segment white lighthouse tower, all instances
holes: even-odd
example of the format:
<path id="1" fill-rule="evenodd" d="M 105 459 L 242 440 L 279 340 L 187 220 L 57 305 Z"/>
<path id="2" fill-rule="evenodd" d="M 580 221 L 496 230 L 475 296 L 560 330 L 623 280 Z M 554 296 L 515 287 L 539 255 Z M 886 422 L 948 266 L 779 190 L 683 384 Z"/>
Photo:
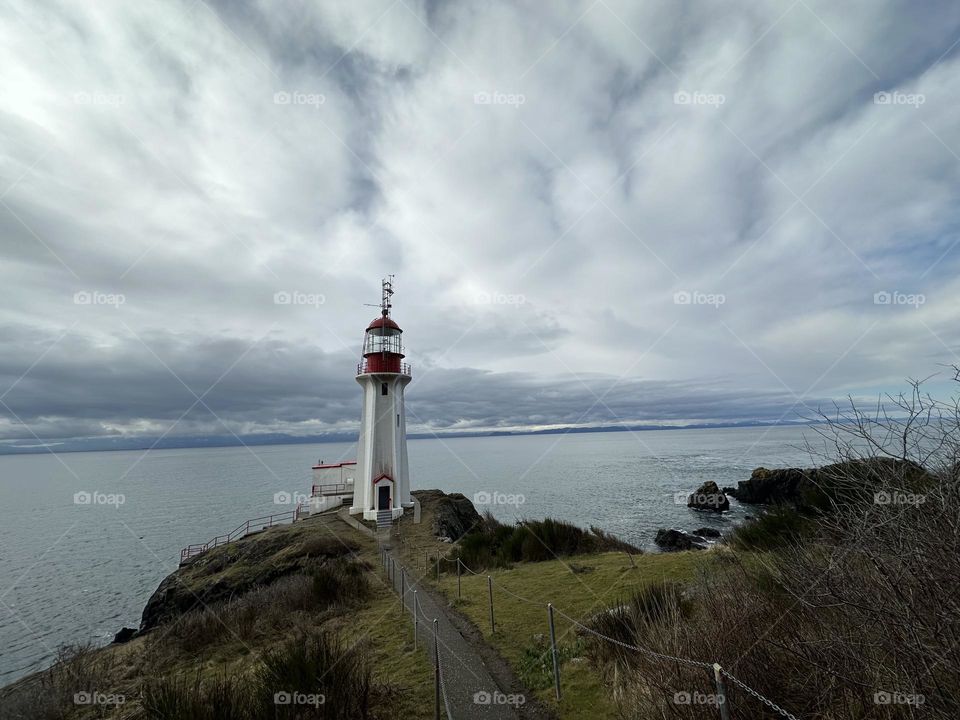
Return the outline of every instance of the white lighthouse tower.
<path id="1" fill-rule="evenodd" d="M 414 504 L 410 494 L 404 402 L 404 388 L 411 380 L 410 366 L 403 362 L 402 330 L 390 316 L 393 294 L 392 275 L 382 281 L 381 314 L 370 323 L 365 332 L 361 360 L 358 366 L 356 379 L 363 389 L 363 399 L 356 471 L 350 514 L 363 514 L 364 520 L 375 520 L 381 525 L 401 516 L 405 508 L 412 508 Z"/>

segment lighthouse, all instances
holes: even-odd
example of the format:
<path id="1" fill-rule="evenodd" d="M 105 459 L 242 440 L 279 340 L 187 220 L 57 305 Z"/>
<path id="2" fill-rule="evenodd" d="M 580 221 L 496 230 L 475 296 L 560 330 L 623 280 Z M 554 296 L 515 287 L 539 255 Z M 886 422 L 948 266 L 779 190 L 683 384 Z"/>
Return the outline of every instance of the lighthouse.
<path id="1" fill-rule="evenodd" d="M 405 509 L 414 507 L 410 492 L 404 402 L 404 389 L 411 380 L 410 366 L 403 362 L 402 328 L 391 318 L 393 288 L 392 275 L 382 281 L 382 296 L 379 316 L 370 322 L 364 333 L 361 359 L 358 365 L 356 379 L 362 389 L 362 407 L 357 459 L 353 489 L 353 501 L 349 511 L 351 515 L 362 514 L 365 520 L 375 520 L 380 526 L 401 516 Z"/>

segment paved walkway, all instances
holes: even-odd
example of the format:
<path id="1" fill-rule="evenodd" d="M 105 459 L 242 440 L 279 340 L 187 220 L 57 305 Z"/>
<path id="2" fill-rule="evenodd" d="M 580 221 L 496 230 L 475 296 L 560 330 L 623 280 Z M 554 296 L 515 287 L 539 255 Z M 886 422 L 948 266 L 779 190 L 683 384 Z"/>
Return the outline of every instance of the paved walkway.
<path id="1" fill-rule="evenodd" d="M 410 624 L 406 630 L 412 633 L 414 589 L 420 612 L 418 639 L 420 649 L 427 652 L 432 665 L 434 658 L 434 641 L 433 618 L 437 619 L 442 691 L 441 704 L 450 720 L 517 720 L 516 707 L 506 701 L 510 698 L 501 692 L 479 654 L 454 626 L 447 613 L 445 600 L 435 598 L 433 591 L 418 584 L 415 577 L 407 577 L 404 586 L 404 605 L 410 614 Z M 393 583 L 394 591 L 400 593 L 401 577 L 399 561 Z"/>

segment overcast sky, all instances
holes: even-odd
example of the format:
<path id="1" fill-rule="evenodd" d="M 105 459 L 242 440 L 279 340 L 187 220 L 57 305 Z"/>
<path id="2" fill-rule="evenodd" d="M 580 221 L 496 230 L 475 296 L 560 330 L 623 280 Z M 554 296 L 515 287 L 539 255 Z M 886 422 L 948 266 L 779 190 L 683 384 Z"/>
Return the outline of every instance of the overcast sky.
<path id="1" fill-rule="evenodd" d="M 359 423 L 359 388 L 353 380 L 364 326 L 376 313 L 381 276 L 396 274 L 395 310 L 415 373 L 407 394 L 410 431 L 591 424 L 794 420 L 833 398 L 902 388 L 905 379 L 942 372 L 933 389 L 947 390 L 945 364 L 957 362 L 960 249 L 960 6 L 955 2 L 742 1 L 420 2 L 413 0 L 163 2 L 11 0 L 0 5 L 0 294 L 0 439 L 23 444 L 63 437 L 345 432 Z"/>

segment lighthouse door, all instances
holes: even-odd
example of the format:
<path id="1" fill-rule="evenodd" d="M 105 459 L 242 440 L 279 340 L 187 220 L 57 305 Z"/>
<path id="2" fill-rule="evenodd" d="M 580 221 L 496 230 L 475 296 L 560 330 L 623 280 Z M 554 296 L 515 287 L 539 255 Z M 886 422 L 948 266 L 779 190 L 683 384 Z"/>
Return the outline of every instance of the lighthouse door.
<path id="1" fill-rule="evenodd" d="M 390 508 L 390 486 L 388 483 L 384 483 L 378 486 L 378 502 L 377 506 L 379 510 L 385 510 Z"/>

